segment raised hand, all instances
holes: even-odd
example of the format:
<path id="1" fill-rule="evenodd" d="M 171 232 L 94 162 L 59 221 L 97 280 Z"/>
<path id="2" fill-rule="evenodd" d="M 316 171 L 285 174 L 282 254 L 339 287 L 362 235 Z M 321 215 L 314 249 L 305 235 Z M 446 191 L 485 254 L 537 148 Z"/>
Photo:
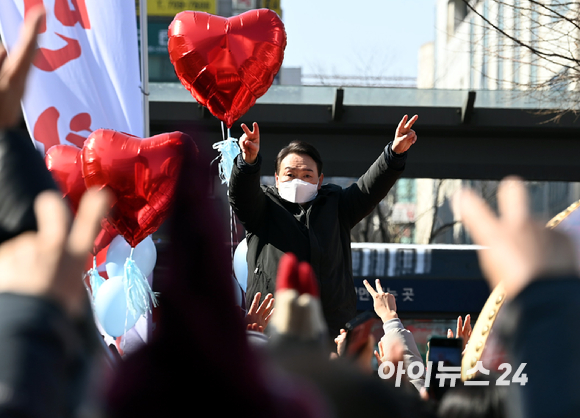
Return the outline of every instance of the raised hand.
<path id="1" fill-rule="evenodd" d="M 451 329 L 448 330 L 447 338 L 451 338 L 455 338 L 454 337 L 463 339 L 463 349 L 464 351 L 471 335 L 472 330 L 471 323 L 471 318 L 469 314 L 465 316 L 465 321 L 463 321 L 461 316 L 458 317 L 457 322 L 456 331 L 455 336 Z"/>
<path id="2" fill-rule="evenodd" d="M 340 333 L 334 340 L 334 341 L 337 346 L 337 352 L 338 356 L 343 356 L 344 354 L 346 343 L 346 330 L 342 329 L 340 329 Z"/>
<path id="3" fill-rule="evenodd" d="M 409 121 L 408 119 L 408 115 L 404 115 L 395 132 L 395 137 L 393 142 L 392 149 L 395 153 L 400 154 L 405 152 L 416 142 L 417 138 L 415 131 L 411 129 L 413 125 L 418 119 L 418 115 L 414 115 Z"/>
<path id="4" fill-rule="evenodd" d="M 19 39 L 17 43 L 13 48 L 9 57 L 3 47 L 0 44 L 0 128 L 10 127 L 16 124 L 20 115 L 20 101 L 23 96 L 28 73 L 36 52 L 36 41 L 42 19 L 46 16 L 43 6 L 36 6 L 26 16 L 21 30 Z"/>
<path id="5" fill-rule="evenodd" d="M 250 164 L 254 164 L 257 158 L 260 146 L 260 137 L 258 124 L 254 121 L 252 132 L 245 124 L 241 124 L 242 129 L 244 130 L 244 134 L 240 137 L 239 141 L 239 145 L 242 152 L 242 157 L 246 163 Z"/>
<path id="6" fill-rule="evenodd" d="M 265 329 L 269 322 L 274 310 L 274 299 L 272 294 L 268 294 L 264 299 L 264 300 L 260 305 L 259 302 L 262 294 L 258 291 L 255 295 L 249 310 L 246 316 L 246 321 L 249 330 L 250 329 L 261 332 Z"/>
<path id="7" fill-rule="evenodd" d="M 548 228 L 532 219 L 528 207 L 528 199 L 524 184 L 518 178 L 508 178 L 500 183 L 497 198 L 500 216 L 496 216 L 483 199 L 470 190 L 463 190 L 454 200 L 455 212 L 459 214 L 465 226 L 476 244 L 489 247 L 478 251 L 479 260 L 483 271 L 492 288 L 503 282 L 507 297 L 514 297 L 534 279 L 573 274 L 577 271 L 574 247 L 569 238 L 562 234 Z"/>
<path id="8" fill-rule="evenodd" d="M 396 311 L 397 309 L 395 297 L 389 293 L 384 293 L 381 285 L 379 280 L 377 278 L 376 283 L 376 291 L 365 279 L 363 283 L 370 294 L 373 298 L 373 305 L 375 312 L 381 319 L 383 323 L 389 320 L 394 318 L 398 318 Z"/>
<path id="9" fill-rule="evenodd" d="M 89 301 L 82 279 L 83 269 L 97 233 L 100 229 L 100 222 L 109 208 L 110 194 L 105 191 L 91 190 L 85 193 L 80 203 L 78 213 L 71 226 L 70 213 L 66 203 L 58 193 L 51 191 L 42 193 L 36 198 L 34 207 L 38 225 L 38 232 L 26 232 L 0 245 L 0 292 L 9 292 L 51 299 L 58 303 L 73 317 L 82 315 Z"/>

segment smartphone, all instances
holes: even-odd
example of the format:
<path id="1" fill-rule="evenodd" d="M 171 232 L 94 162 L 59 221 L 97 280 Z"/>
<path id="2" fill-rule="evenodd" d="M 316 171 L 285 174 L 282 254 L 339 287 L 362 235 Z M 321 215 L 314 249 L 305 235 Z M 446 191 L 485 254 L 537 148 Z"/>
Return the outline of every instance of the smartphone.
<path id="1" fill-rule="evenodd" d="M 369 310 L 361 313 L 345 324 L 345 330 L 347 331 L 346 340 L 345 352 L 347 356 L 356 357 L 360 354 L 364 346 L 367 344 L 370 333 L 376 316 L 374 312 Z"/>
<path id="2" fill-rule="evenodd" d="M 439 369 L 439 362 L 443 362 L 443 367 L 461 367 L 463 344 L 463 338 L 455 338 L 435 337 L 430 338 L 428 343 L 427 366 L 432 368 L 430 373 L 426 374 L 429 380 L 428 394 L 431 399 L 440 400 L 448 389 L 451 387 L 451 379 L 445 379 L 444 386 L 440 387 L 440 380 L 436 378 L 438 373 L 442 373 L 460 375 L 460 372 L 444 371 Z M 456 382 L 456 386 L 459 379 Z"/>
<path id="3" fill-rule="evenodd" d="M 59 190 L 46 166 L 43 158 L 35 148 L 30 139 L 13 131 L 0 131 L 0 244 L 5 241 L 27 231 L 35 231 L 37 227 L 34 211 L 34 202 L 38 194 L 46 190 Z"/>

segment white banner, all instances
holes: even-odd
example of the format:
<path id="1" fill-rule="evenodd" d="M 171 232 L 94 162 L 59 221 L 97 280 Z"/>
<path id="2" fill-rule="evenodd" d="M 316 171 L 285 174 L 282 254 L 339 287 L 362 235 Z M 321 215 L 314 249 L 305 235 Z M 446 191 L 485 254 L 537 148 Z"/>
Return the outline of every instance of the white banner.
<path id="1" fill-rule="evenodd" d="M 0 29 L 2 38 L 9 52 L 16 41 L 26 12 L 38 4 L 44 4 L 47 16 L 38 39 L 39 50 L 31 70 L 23 103 L 24 115 L 28 129 L 38 148 L 45 151 L 54 144 L 71 144 L 82 147 L 84 141 L 91 132 L 100 128 L 112 129 L 143 137 L 142 93 L 140 80 L 135 0 L 0 0 Z"/>

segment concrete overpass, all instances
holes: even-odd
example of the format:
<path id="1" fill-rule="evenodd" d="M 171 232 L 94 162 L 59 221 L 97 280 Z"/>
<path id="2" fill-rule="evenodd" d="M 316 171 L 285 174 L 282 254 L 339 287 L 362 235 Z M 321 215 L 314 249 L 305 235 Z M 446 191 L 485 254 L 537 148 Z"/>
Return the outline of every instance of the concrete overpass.
<path id="1" fill-rule="evenodd" d="M 477 91 L 426 90 L 395 88 L 378 88 L 282 86 L 274 86 L 232 127 L 232 136 L 239 137 L 242 133 L 239 123 L 258 121 L 262 137 L 261 150 L 266 163 L 272 161 L 263 174 L 273 173 L 273 161 L 278 150 L 292 140 L 299 138 L 313 143 L 323 156 L 325 176 L 360 176 L 391 139 L 395 128 L 403 114 L 419 114 L 416 126 L 419 140 L 410 153 L 405 174 L 408 178 L 423 178 L 500 179 L 511 174 L 517 174 L 528 180 L 580 181 L 580 120 L 572 114 L 564 116 L 559 123 L 545 122 L 551 117 L 537 114 L 543 108 L 536 102 L 520 98 L 514 100 L 512 91 Z M 210 145 L 222 139 L 220 122 L 196 102 L 179 83 L 154 84 L 150 86 L 151 134 L 181 129 L 195 136 L 200 148 L 217 155 Z"/>

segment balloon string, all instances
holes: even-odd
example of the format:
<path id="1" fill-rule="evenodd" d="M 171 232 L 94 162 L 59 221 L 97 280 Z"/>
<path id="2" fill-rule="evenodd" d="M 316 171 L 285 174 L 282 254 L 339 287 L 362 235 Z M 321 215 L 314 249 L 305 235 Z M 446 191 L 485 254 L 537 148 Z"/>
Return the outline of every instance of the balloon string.
<path id="1" fill-rule="evenodd" d="M 223 121 L 221 121 L 222 141 L 214 144 L 213 148 L 218 150 L 219 154 L 210 164 L 210 165 L 221 157 L 221 160 L 219 164 L 219 173 L 222 184 L 225 183 L 229 184 L 229 180 L 233 166 L 233 159 L 241 152 L 236 140 L 231 137 L 231 132 L 230 128 L 227 128 L 227 140 Z M 233 263 L 234 253 L 234 233 L 237 238 L 237 227 L 234 218 L 232 207 L 229 207 L 230 215 L 229 227 L 230 229 L 230 249 L 232 274 L 234 274 L 234 267 Z M 227 194 L 229 195 L 229 190 L 227 190 Z"/>
<path id="2" fill-rule="evenodd" d="M 92 296 L 93 300 L 95 300 L 97 293 L 99 289 L 105 281 L 98 272 L 97 268 L 96 259 L 96 255 L 93 258 L 93 267 L 86 273 L 89 277 L 89 282 Z"/>

